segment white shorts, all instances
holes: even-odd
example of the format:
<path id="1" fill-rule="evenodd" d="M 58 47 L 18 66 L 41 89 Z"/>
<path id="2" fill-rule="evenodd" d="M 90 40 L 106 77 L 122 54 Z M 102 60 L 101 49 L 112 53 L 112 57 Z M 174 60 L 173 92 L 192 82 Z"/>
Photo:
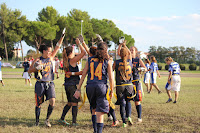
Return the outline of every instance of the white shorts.
<path id="1" fill-rule="evenodd" d="M 150 73 L 150 83 L 156 83 L 157 75 L 157 73 Z"/>
<path id="2" fill-rule="evenodd" d="M 30 75 L 29 77 L 28 72 L 23 72 L 23 78 L 28 79 L 30 79 Z"/>
<path id="3" fill-rule="evenodd" d="M 144 83 L 149 83 L 150 79 L 150 73 L 145 73 L 144 76 Z"/>
<path id="4" fill-rule="evenodd" d="M 59 67 L 55 67 L 55 73 L 58 73 Z"/>
<path id="5" fill-rule="evenodd" d="M 172 89 L 174 91 L 180 91 L 181 80 L 180 75 L 174 75 L 173 74 L 172 79 L 170 84 L 167 83 L 166 88 L 167 90 L 171 90 Z"/>
<path id="6" fill-rule="evenodd" d="M 0 71 L 0 80 L 2 80 L 2 71 Z"/>

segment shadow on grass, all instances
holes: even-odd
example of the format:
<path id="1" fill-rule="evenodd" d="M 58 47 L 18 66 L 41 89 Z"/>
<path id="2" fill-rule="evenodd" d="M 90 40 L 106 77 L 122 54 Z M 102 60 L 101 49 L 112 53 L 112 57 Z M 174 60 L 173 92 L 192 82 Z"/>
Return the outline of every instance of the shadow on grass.
<path id="1" fill-rule="evenodd" d="M 17 126 L 22 125 L 20 126 L 34 127 L 35 125 L 35 119 L 19 118 L 20 119 L 14 118 L 0 117 L 0 125 L 3 127 L 8 126 L 6 125 L 11 126 Z M 88 119 L 84 119 L 82 120 L 77 120 L 78 126 L 79 127 L 83 128 L 87 128 L 91 126 L 92 122 L 89 122 L 92 120 Z M 75 127 L 70 124 L 69 126 L 67 126 L 60 124 L 56 121 L 59 121 L 55 119 L 51 120 L 50 118 L 50 121 L 53 127 L 54 126 L 69 127 L 70 129 L 70 127 L 72 128 Z M 40 123 L 38 124 L 42 127 L 45 127 L 45 123 L 44 125 L 45 119 L 40 119 Z"/>

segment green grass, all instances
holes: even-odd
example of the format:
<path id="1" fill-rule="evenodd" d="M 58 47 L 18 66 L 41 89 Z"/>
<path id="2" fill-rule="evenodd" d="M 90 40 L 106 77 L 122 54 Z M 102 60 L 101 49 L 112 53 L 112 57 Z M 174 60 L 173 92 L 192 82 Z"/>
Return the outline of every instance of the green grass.
<path id="1" fill-rule="evenodd" d="M 158 85 L 163 92 L 163 93 L 158 95 L 157 90 L 156 92 L 155 87 L 150 95 L 146 93 L 146 89 L 143 84 L 145 94 L 144 95 L 142 103 L 142 114 L 143 122 L 139 124 L 136 123 L 137 115 L 133 101 L 132 103 L 132 118 L 134 122 L 134 126 L 129 126 L 126 128 L 118 127 L 114 128 L 110 128 L 111 122 L 107 122 L 107 117 L 105 114 L 105 121 L 104 132 L 118 133 L 127 132 L 200 132 L 200 97 L 199 99 L 200 92 L 199 87 L 200 85 L 199 78 L 193 78 L 181 77 L 182 82 L 179 100 L 177 104 L 170 103 L 166 104 L 168 98 L 164 88 L 167 80 L 167 76 L 162 76 L 162 78 L 157 80 Z M 50 119 L 52 124 L 52 128 L 45 128 L 44 122 L 46 115 L 48 104 L 48 102 L 44 102 L 41 109 L 40 126 L 36 127 L 34 126 L 35 118 L 34 109 L 35 105 L 34 94 L 34 87 L 26 86 L 24 84 L 24 79 L 4 79 L 5 87 L 0 86 L 0 129 L 0 133 L 15 132 L 25 133 L 30 132 L 43 132 L 50 132 L 54 133 L 67 132 L 90 133 L 93 131 L 92 126 L 88 100 L 83 108 L 79 110 L 77 120 L 78 118 L 79 127 L 67 127 L 60 125 L 56 122 L 60 117 L 65 103 L 62 103 L 62 91 L 64 94 L 64 100 L 66 104 L 66 98 L 63 86 L 64 78 L 62 74 L 60 78 L 55 80 L 56 100 L 56 105 Z M 66 120 L 71 123 L 71 109 L 66 116 Z M 118 120 L 120 118 L 119 107 L 117 105 L 115 112 Z M 36 80 L 32 79 L 32 83 L 34 84 Z M 174 93 L 172 93 L 173 99 L 174 97 Z M 115 101 L 115 98 L 112 99 Z"/>

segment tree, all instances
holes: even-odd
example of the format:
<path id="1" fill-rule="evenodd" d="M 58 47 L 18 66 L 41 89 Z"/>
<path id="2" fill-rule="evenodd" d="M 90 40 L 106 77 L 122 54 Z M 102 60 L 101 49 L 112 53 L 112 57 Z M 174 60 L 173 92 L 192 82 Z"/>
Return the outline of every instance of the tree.
<path id="1" fill-rule="evenodd" d="M 56 36 L 56 30 L 55 28 L 50 26 L 51 25 L 45 22 L 35 21 L 31 21 L 33 22 L 30 22 L 28 33 L 29 35 L 25 40 L 28 45 L 33 47 L 37 49 L 38 51 L 40 46 L 40 45 L 46 41 L 49 40 L 54 40 Z"/>
<path id="2" fill-rule="evenodd" d="M 157 47 L 155 46 L 150 46 L 149 51 L 150 56 L 152 56 L 153 54 L 153 56 L 157 57 Z"/>
<path id="3" fill-rule="evenodd" d="M 10 9 L 9 10 L 4 2 L 2 5 L 1 3 L 0 16 L 0 26 L 1 24 L 0 29 L 0 33 L 1 39 L 4 45 L 4 47 L 6 59 L 8 62 L 8 54 L 6 41 L 11 35 L 10 31 L 9 33 L 8 30 L 10 23 L 12 23 L 13 13 Z"/>
<path id="4" fill-rule="evenodd" d="M 49 24 L 50 24 L 50 26 L 54 28 L 55 30 L 56 28 L 56 32 L 59 31 L 59 25 L 58 27 L 57 23 L 60 17 L 60 15 L 57 11 L 56 9 L 55 9 L 51 6 L 47 6 L 47 7 L 42 9 L 38 14 L 38 16 L 37 20 L 40 21 L 45 22 Z M 53 40 L 50 40 L 50 42 L 47 40 L 46 40 L 47 42 L 45 43 L 49 44 L 47 43 L 51 43 L 53 49 L 53 44 L 56 44 L 57 40 L 56 42 L 53 42 Z"/>
<path id="5" fill-rule="evenodd" d="M 27 18 L 26 20 L 26 16 L 22 15 L 21 16 L 21 11 L 17 10 L 15 10 L 14 13 L 14 20 L 12 24 L 11 22 L 9 29 L 13 31 L 13 42 L 15 43 L 19 42 L 21 46 L 22 58 L 23 60 L 23 53 L 22 40 L 28 35 L 27 32 L 28 23 L 29 25 Z"/>

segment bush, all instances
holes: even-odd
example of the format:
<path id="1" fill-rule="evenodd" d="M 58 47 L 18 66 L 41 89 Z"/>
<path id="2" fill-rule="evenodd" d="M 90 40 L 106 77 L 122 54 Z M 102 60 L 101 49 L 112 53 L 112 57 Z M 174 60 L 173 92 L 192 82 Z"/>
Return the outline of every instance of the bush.
<path id="1" fill-rule="evenodd" d="M 165 65 L 165 70 L 168 70 L 169 69 L 169 65 Z"/>
<path id="2" fill-rule="evenodd" d="M 180 63 L 180 68 L 181 70 L 185 70 L 185 65 L 181 64 Z"/>
<path id="3" fill-rule="evenodd" d="M 158 64 L 158 70 L 162 70 L 162 65 Z"/>
<path id="4" fill-rule="evenodd" d="M 190 70 L 196 70 L 197 69 L 197 65 L 193 63 L 194 64 L 190 64 L 189 67 Z"/>

